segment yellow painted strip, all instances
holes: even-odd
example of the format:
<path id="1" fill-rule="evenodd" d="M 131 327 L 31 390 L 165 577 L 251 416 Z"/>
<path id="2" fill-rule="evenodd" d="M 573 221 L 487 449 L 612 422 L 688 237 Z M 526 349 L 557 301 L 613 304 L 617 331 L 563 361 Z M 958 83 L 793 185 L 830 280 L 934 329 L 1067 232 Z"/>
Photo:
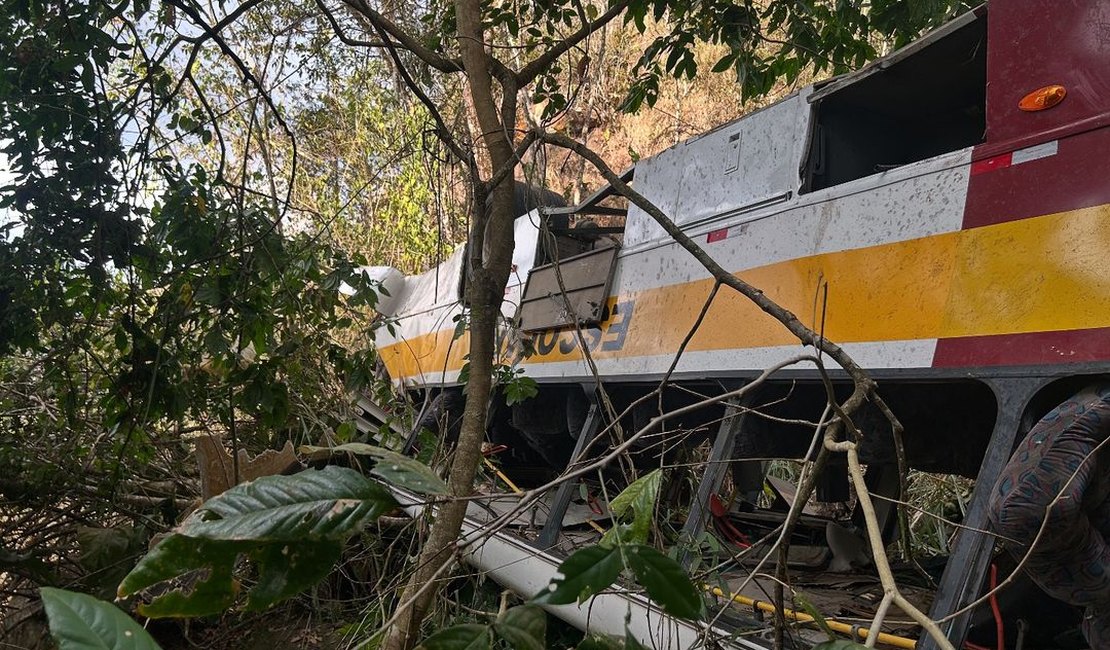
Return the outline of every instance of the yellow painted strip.
<path id="1" fill-rule="evenodd" d="M 1083 329 L 1110 326 L 1110 204 L 1096 207 L 961 232 L 954 277 L 939 336 L 944 337 Z"/>
<path id="2" fill-rule="evenodd" d="M 828 286 L 824 334 L 838 343 L 874 342 L 1110 327 L 1110 204 L 1096 207 L 870 247 L 804 257 L 743 271 L 737 274 L 816 329 L 820 327 L 823 283 Z M 713 284 L 706 279 L 621 295 L 609 300 L 618 307 L 612 318 L 599 329 L 584 333 L 594 358 L 647 356 L 674 353 L 692 326 Z M 720 291 L 709 313 L 687 349 L 705 351 L 791 345 L 797 340 L 777 322 L 734 291 Z M 460 369 L 469 339 L 454 340 L 449 357 L 444 357 L 454 331 L 449 329 L 385 347 L 380 353 L 393 378 Z M 539 353 L 527 363 L 557 362 L 582 358 L 572 332 L 546 332 L 535 338 Z"/>
<path id="3" fill-rule="evenodd" d="M 828 285 L 825 325 L 825 336 L 840 342 L 913 339 L 934 337 L 941 322 L 958 234 L 953 233 L 923 239 L 802 258 L 744 271 L 737 275 L 816 329 L 820 327 L 823 283 Z M 712 280 L 669 286 L 635 295 L 635 313 L 623 353 L 635 355 L 659 354 L 675 350 L 691 328 L 712 286 Z M 728 289 L 720 292 L 704 322 L 689 345 L 689 350 L 711 350 L 773 346 L 797 343 L 797 339 L 778 322 L 741 295 Z"/>
<path id="4" fill-rule="evenodd" d="M 706 590 L 719 597 L 729 599 L 742 605 L 756 608 L 764 612 L 775 613 L 779 610 L 774 604 L 749 598 L 739 594 L 727 594 L 718 587 L 703 585 Z M 851 637 L 858 633 L 860 637 L 866 639 L 871 635 L 870 628 L 858 627 L 826 617 L 824 621 L 826 626 L 835 631 Z M 916 648 L 916 641 L 912 639 L 882 632 L 878 633 L 876 641 L 881 644 L 909 650 Z M 783 614 L 785 618 L 801 623 L 815 622 L 814 616 L 783 607 Z"/>
<path id="5" fill-rule="evenodd" d="M 390 376 L 395 379 L 417 376 L 425 374 L 429 380 L 439 373 L 459 370 L 464 363 L 469 347 L 469 330 L 459 338 L 454 340 L 454 328 L 449 328 L 432 333 L 414 337 L 380 348 L 378 352 Z"/>

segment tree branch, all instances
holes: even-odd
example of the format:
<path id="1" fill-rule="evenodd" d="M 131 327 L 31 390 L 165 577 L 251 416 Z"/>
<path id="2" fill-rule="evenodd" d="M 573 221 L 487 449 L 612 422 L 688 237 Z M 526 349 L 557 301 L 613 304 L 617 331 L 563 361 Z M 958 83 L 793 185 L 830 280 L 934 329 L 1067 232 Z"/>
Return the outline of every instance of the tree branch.
<path id="1" fill-rule="evenodd" d="M 329 23 L 337 37 L 345 44 L 354 47 L 379 48 L 386 47 L 386 43 L 379 41 L 367 41 L 348 36 L 341 26 L 331 10 L 324 4 L 323 0 L 315 0 L 315 3 Z"/>
<path id="2" fill-rule="evenodd" d="M 894 580 L 885 551 L 881 533 L 858 459 L 858 444 L 862 435 L 849 418 L 868 398 L 877 403 L 893 427 L 897 446 L 901 455 L 901 424 L 875 391 L 876 384 L 858 364 L 841 348 L 805 325 L 791 312 L 765 296 L 762 291 L 745 282 L 722 267 L 687 235 L 664 213 L 620 178 L 598 155 L 584 145 L 558 133 L 538 133 L 537 139 L 573 151 L 593 164 L 614 189 L 654 219 L 680 245 L 685 249 L 720 283 L 735 289 L 781 323 L 803 343 L 810 345 L 827 354 L 848 372 L 854 383 L 853 393 L 843 404 L 838 405 L 829 379 L 818 358 L 816 361 L 828 394 L 829 403 L 838 418 L 825 434 L 825 439 L 815 464 L 820 465 L 828 451 L 847 452 L 850 473 L 866 523 L 873 556 L 883 583 L 885 595 L 923 627 L 942 649 L 951 650 L 952 646 L 940 631 L 937 625 L 901 595 Z M 793 522 L 789 516 L 784 524 L 778 571 L 780 580 L 785 569 L 785 549 Z M 795 503 L 806 500 L 812 487 L 809 480 L 798 492 Z M 841 426 L 853 434 L 850 440 L 836 442 Z M 899 471 L 905 471 L 904 459 L 900 458 Z M 778 609 L 782 609 L 780 591 Z M 781 634 L 775 638 L 781 643 Z M 885 617 L 885 607 L 880 613 Z"/>
<path id="3" fill-rule="evenodd" d="M 537 139 L 535 131 L 529 131 L 513 151 L 513 156 L 511 160 L 494 171 L 487 183 L 487 187 L 492 187 L 502 182 L 507 177 L 512 175 L 522 158 L 527 151 Z"/>
<path id="4" fill-rule="evenodd" d="M 796 315 L 776 303 L 764 295 L 763 291 L 747 283 L 725 269 L 695 243 L 664 213 L 620 178 L 598 155 L 586 146 L 558 133 L 539 133 L 536 138 L 541 141 L 573 151 L 593 164 L 614 189 L 658 222 L 673 240 L 689 252 L 718 281 L 733 288 L 756 304 L 759 308 L 779 321 L 804 344 L 810 345 L 829 355 L 843 368 L 864 384 L 869 393 L 874 384 L 859 365 L 838 346 L 803 324 Z"/>
<path id="5" fill-rule="evenodd" d="M 463 64 L 461 60 L 448 58 L 424 46 L 417 39 L 371 7 L 365 0 L 342 0 L 346 5 L 365 17 L 376 27 L 388 34 L 399 43 L 403 48 L 408 50 L 430 66 L 442 72 L 463 72 Z"/>
<path id="6" fill-rule="evenodd" d="M 561 56 L 589 36 L 623 13 L 629 4 L 629 0 L 619 0 L 594 21 L 583 25 L 573 34 L 555 45 L 522 68 L 516 75 L 518 86 L 526 86 L 545 70 Z"/>
<path id="7" fill-rule="evenodd" d="M 290 175 L 282 213 L 277 216 L 270 229 L 276 228 L 278 224 L 282 221 L 290 203 L 297 170 L 297 148 L 295 135 L 287 123 L 270 95 L 242 59 L 218 32 L 204 20 L 197 10 L 181 0 L 168 0 L 169 4 L 180 9 L 215 42 L 221 51 L 231 60 L 242 75 L 257 91 L 290 141 L 291 150 Z"/>
<path id="8" fill-rule="evenodd" d="M 407 86 L 425 107 L 428 111 L 436 125 L 436 132 L 439 138 L 458 159 L 466 163 L 468 167 L 473 168 L 476 164 L 472 153 L 466 151 L 461 147 L 453 136 L 435 104 L 416 83 L 408 72 L 400 58 L 395 46 L 387 32 L 378 25 L 372 23 L 394 63 L 398 72 Z M 322 0 L 317 0 L 318 4 L 322 4 Z"/>

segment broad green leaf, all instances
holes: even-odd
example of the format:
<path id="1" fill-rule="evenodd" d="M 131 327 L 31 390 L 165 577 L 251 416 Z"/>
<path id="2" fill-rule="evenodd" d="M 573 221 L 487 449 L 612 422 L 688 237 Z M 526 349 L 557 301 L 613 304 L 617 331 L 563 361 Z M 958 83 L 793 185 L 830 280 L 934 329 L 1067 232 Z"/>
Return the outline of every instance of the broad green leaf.
<path id="1" fill-rule="evenodd" d="M 648 596 L 668 613 L 679 618 L 688 619 L 696 619 L 701 617 L 704 611 L 704 602 L 701 594 L 678 563 L 652 548 L 644 545 L 624 546 L 624 555 L 639 584 L 646 590 Z"/>
<path id="2" fill-rule="evenodd" d="M 662 473 L 661 469 L 656 469 L 639 478 L 628 486 L 610 502 L 609 509 L 613 514 L 622 515 L 626 513 L 630 507 L 636 510 L 652 510 L 662 481 Z"/>
<path id="3" fill-rule="evenodd" d="M 129 526 L 123 526 L 107 528 L 80 526 L 76 530 L 76 535 L 80 552 L 79 561 L 84 569 L 91 571 L 99 571 L 119 562 L 121 558 L 128 552 L 134 537 L 134 529 Z"/>
<path id="4" fill-rule="evenodd" d="M 490 626 L 475 624 L 461 624 L 444 629 L 425 640 L 419 647 L 428 650 L 488 650 L 492 648 L 493 642 Z"/>
<path id="5" fill-rule="evenodd" d="M 493 625 L 495 630 L 514 650 L 546 650 L 546 614 L 540 607 L 533 605 L 523 605 L 506 610 Z"/>
<path id="6" fill-rule="evenodd" d="M 354 437 L 357 433 L 357 427 L 351 422 L 342 422 L 336 429 L 335 435 L 338 440 L 347 441 Z"/>
<path id="7" fill-rule="evenodd" d="M 113 604 L 82 594 L 53 588 L 43 587 L 40 593 L 49 622 L 50 631 L 60 650 L 92 650 L 96 649 L 159 650 L 159 646 L 137 622 Z"/>
<path id="8" fill-rule="evenodd" d="M 145 533 L 141 528 L 137 529 L 131 526 L 120 526 L 107 528 L 78 526 L 76 533 L 80 555 L 78 559 L 82 567 L 87 573 L 82 582 L 88 592 L 100 598 L 109 599 L 114 598 L 116 586 L 134 565 L 137 559 L 145 549 Z"/>
<path id="9" fill-rule="evenodd" d="M 148 617 L 191 617 L 221 613 L 233 604 L 238 591 L 238 584 L 233 577 L 234 564 L 239 554 L 251 547 L 250 543 L 195 539 L 179 534 L 171 534 L 152 549 L 120 583 L 117 593 L 120 598 L 126 598 L 150 586 L 185 575 L 182 587 L 161 595 L 148 604 L 139 605 L 139 612 Z"/>
<path id="10" fill-rule="evenodd" d="M 270 476 L 236 486 L 204 503 L 198 511 L 181 525 L 179 532 L 186 536 L 231 541 L 285 542 L 319 539 L 343 539 L 397 505 L 385 488 L 351 469 L 330 466 L 318 471 L 309 470 L 288 476 Z"/>
<path id="11" fill-rule="evenodd" d="M 303 446 L 298 450 L 303 454 L 311 454 L 323 452 L 340 453 L 345 452 L 372 456 L 378 461 L 370 472 L 390 483 L 422 494 L 445 495 L 449 492 L 448 487 L 432 469 L 417 460 L 387 449 L 369 444 L 353 442 L 330 447 Z"/>
<path id="12" fill-rule="evenodd" d="M 612 548 L 621 543 L 628 543 L 633 542 L 632 525 L 617 522 L 603 534 L 602 538 L 598 541 L 598 545 L 607 548 Z"/>
<path id="13" fill-rule="evenodd" d="M 617 578 L 623 568 L 620 549 L 592 546 L 579 550 L 573 554 L 558 567 L 560 575 L 546 591 L 540 593 L 532 602 L 536 604 L 567 604 L 584 601 L 592 595 L 610 586 Z"/>
<path id="14" fill-rule="evenodd" d="M 218 541 L 175 534 L 168 537 L 146 555 L 119 586 L 118 594 L 121 598 L 130 596 L 150 586 L 172 580 L 180 584 L 179 588 L 164 593 L 138 608 L 141 613 L 152 618 L 167 617 L 193 617 L 222 613 L 234 604 L 240 589 L 239 583 L 234 576 L 235 564 L 241 555 L 247 555 L 255 563 L 258 573 L 257 582 L 248 593 L 245 608 L 249 610 L 259 610 L 291 597 L 317 583 L 329 573 L 342 553 L 342 543 L 337 540 L 256 543 L 241 541 Z"/>
<path id="15" fill-rule="evenodd" d="M 506 406 L 512 406 L 515 404 L 523 402 L 538 395 L 538 383 L 533 379 L 523 375 L 516 375 L 506 382 L 503 388 L 506 400 Z"/>
<path id="16" fill-rule="evenodd" d="M 632 522 L 630 526 L 616 525 L 606 533 L 601 543 L 605 545 L 611 545 L 618 542 L 640 544 L 646 543 L 649 535 L 655 504 L 662 482 L 663 475 L 661 470 L 656 469 L 633 482 L 611 501 L 608 509 L 617 517 L 624 518 L 632 511 Z"/>
<path id="17" fill-rule="evenodd" d="M 341 541 L 328 540 L 317 542 L 307 542 L 275 543 L 263 545 L 249 555 L 256 564 L 259 572 L 258 583 L 249 591 L 245 608 L 249 610 L 260 610 L 293 596 L 313 586 L 329 574 L 341 555 L 343 546 Z"/>

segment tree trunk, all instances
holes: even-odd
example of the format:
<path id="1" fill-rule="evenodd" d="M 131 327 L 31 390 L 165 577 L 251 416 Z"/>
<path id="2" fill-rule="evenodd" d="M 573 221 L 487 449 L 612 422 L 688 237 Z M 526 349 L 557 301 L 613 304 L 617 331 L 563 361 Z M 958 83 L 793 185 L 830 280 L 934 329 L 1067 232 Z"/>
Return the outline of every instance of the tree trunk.
<path id="1" fill-rule="evenodd" d="M 452 556 L 466 511 L 467 502 L 460 499 L 470 495 L 481 456 L 481 446 L 485 436 L 487 410 L 492 390 L 492 378 L 496 354 L 495 337 L 505 287 L 509 277 L 513 248 L 513 174 L 505 174 L 496 187 L 487 188 L 476 168 L 471 171 L 473 184 L 472 225 L 469 240 L 467 291 L 470 313 L 469 377 L 466 388 L 466 400 L 458 443 L 450 466 L 448 485 L 453 499 L 439 507 L 426 542 L 419 555 L 414 571 L 400 597 L 396 620 L 383 641 L 383 650 L 410 650 L 419 639 L 420 626 L 437 592 L 436 585 L 422 590 Z M 516 89 L 512 79 L 503 79 L 500 108 L 492 90 L 491 62 L 484 45 L 479 0 L 456 0 L 459 44 L 476 118 L 481 130 L 492 173 L 515 164 L 512 144 L 502 122 L 516 114 Z"/>
<path id="2" fill-rule="evenodd" d="M 470 331 L 470 375 L 467 384 L 467 396 L 458 443 L 451 465 L 448 480 L 449 493 L 455 497 L 469 496 L 481 455 L 481 445 L 484 439 L 486 424 L 486 410 L 492 385 L 493 343 L 499 305 L 491 307 L 488 300 L 479 300 L 487 304 L 471 304 Z M 400 597 L 402 605 L 430 581 L 444 563 L 451 561 L 455 542 L 458 537 L 466 510 L 467 501 L 452 500 L 439 507 L 428 537 L 419 555 L 415 569 Z M 433 587 L 424 590 L 414 601 L 397 614 L 398 618 L 393 627 L 388 631 L 382 647 L 386 650 L 408 650 L 420 639 L 420 625 L 438 589 Z M 472 289 L 467 292 L 472 295 L 480 293 Z"/>

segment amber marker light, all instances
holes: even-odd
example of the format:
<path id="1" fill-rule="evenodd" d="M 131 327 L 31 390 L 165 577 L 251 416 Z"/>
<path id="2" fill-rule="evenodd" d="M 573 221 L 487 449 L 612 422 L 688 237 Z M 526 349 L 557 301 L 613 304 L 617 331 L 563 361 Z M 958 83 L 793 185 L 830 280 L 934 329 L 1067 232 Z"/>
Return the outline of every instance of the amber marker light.
<path id="1" fill-rule="evenodd" d="M 1049 85 L 1033 91 L 1024 96 L 1019 103 L 1020 110 L 1028 112 L 1034 112 L 1048 109 L 1053 107 L 1060 103 L 1066 96 L 1066 90 L 1064 86 L 1058 85 Z"/>

